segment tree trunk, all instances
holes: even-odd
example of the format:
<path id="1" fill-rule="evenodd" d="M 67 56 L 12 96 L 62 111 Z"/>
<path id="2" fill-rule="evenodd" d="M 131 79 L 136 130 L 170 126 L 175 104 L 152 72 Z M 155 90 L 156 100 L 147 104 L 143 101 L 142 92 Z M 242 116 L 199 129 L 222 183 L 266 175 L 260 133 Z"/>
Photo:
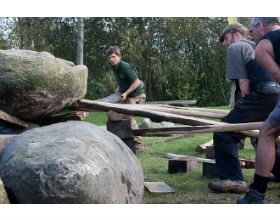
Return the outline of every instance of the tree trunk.
<path id="1" fill-rule="evenodd" d="M 83 47 L 84 31 L 84 24 L 83 19 L 84 18 L 80 17 L 78 19 L 78 26 L 77 43 L 77 65 L 83 65 Z"/>

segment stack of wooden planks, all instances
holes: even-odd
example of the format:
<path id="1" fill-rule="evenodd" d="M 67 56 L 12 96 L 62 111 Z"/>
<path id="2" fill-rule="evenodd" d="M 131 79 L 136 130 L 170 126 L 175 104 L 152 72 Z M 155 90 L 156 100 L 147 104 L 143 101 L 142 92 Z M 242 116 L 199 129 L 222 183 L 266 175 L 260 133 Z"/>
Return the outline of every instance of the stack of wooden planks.
<path id="1" fill-rule="evenodd" d="M 135 105 L 129 104 L 115 104 L 83 99 L 78 101 L 76 109 L 83 109 L 83 111 L 109 111 L 111 110 L 122 114 L 145 117 L 161 121 L 167 121 L 177 123 L 183 125 L 167 128 L 141 129 L 133 130 L 133 135 L 148 136 L 153 136 L 167 134 L 190 134 L 201 133 L 224 132 L 238 132 L 243 134 L 248 137 L 252 137 L 257 138 L 259 135 L 259 130 L 263 122 L 244 123 L 234 124 L 229 124 L 212 119 L 219 119 L 227 115 L 230 111 L 224 110 L 184 107 L 177 107 L 168 105 L 156 104 L 139 104 Z M 279 137 L 276 142 L 280 143 Z"/>

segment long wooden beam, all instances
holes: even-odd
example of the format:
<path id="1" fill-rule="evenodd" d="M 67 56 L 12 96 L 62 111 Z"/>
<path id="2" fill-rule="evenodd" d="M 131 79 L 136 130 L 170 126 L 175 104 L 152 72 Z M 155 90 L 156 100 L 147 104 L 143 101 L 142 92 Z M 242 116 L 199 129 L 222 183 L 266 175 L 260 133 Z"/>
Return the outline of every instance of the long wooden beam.
<path id="1" fill-rule="evenodd" d="M 193 117 L 179 115 L 151 110 L 147 109 L 141 109 L 137 107 L 137 104 L 135 107 L 131 107 L 131 105 L 127 104 L 126 105 L 122 104 L 116 104 L 106 103 L 95 101 L 83 99 L 78 101 L 78 105 L 83 108 L 94 109 L 105 111 L 107 111 L 111 110 L 120 113 L 128 115 L 139 116 L 151 118 L 162 121 L 168 121 L 183 124 L 195 126 L 200 125 L 207 125 L 212 124 L 211 120 L 195 118 Z"/>
<path id="2" fill-rule="evenodd" d="M 214 109 L 206 108 L 190 107 L 182 107 L 174 106 L 166 105 L 162 105 L 158 104 L 160 105 L 152 105 L 154 106 L 163 107 L 167 108 L 178 109 L 190 111 L 193 111 L 208 112 L 221 114 L 225 114 L 225 115 L 229 113 L 231 111 L 229 110 Z"/>
<path id="3" fill-rule="evenodd" d="M 162 104 L 177 105 L 192 105 L 197 103 L 197 101 L 195 100 L 173 100 L 169 101 L 157 101 L 145 102 L 148 104 Z"/>
<path id="4" fill-rule="evenodd" d="M 176 108 L 172 108 L 156 106 L 152 105 L 139 104 L 135 105 L 131 105 L 129 106 L 134 107 L 140 109 L 145 109 L 152 110 L 160 112 L 164 112 L 173 114 L 186 116 L 203 117 L 212 118 L 216 119 L 220 119 L 226 116 L 227 114 L 223 113 L 219 113 L 207 111 L 195 110 L 190 109 L 192 108 L 187 109 L 181 108 L 180 109 Z"/>
<path id="5" fill-rule="evenodd" d="M 0 119 L 1 119 L 10 123 L 18 125 L 22 127 L 27 128 L 39 127 L 39 125 L 35 123 L 31 122 L 27 122 L 15 116 L 9 114 L 1 110 L 0 111 Z"/>
<path id="6" fill-rule="evenodd" d="M 43 118 L 42 120 L 38 120 L 37 123 L 41 125 L 41 126 L 48 125 L 56 123 L 63 122 L 70 120 L 84 121 L 83 120 L 85 119 L 85 115 L 84 112 L 70 112 L 72 113 L 68 113 L 61 115 L 51 117 Z"/>
<path id="7" fill-rule="evenodd" d="M 262 122 L 253 122 L 251 123 L 227 124 L 223 125 L 217 125 L 197 126 L 193 127 L 187 126 L 180 126 L 161 128 L 149 128 L 133 130 L 133 134 L 137 136 L 148 136 L 172 134 L 176 134 L 197 133 L 201 133 L 222 132 L 229 132 L 244 131 L 260 129 L 260 126 L 264 123 Z"/>

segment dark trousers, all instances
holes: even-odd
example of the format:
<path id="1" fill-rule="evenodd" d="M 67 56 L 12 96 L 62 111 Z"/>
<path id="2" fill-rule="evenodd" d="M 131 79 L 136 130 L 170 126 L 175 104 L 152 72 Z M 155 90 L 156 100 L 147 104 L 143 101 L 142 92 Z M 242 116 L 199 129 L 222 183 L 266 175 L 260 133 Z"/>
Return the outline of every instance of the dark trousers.
<path id="1" fill-rule="evenodd" d="M 250 122 L 265 121 L 272 110 L 273 110 L 277 103 L 278 98 L 278 94 L 269 94 L 269 90 L 266 90 L 266 92 L 260 91 L 251 91 L 250 95 L 246 95 L 245 97 L 240 99 L 236 104 L 233 110 L 225 117 L 221 121 L 234 124 L 235 123 L 243 123 Z M 216 165 L 219 176 L 221 180 L 227 179 L 234 180 L 239 180 L 244 181 L 239 159 L 238 156 L 238 149 L 237 144 L 240 140 L 245 138 L 245 136 L 241 134 L 233 132 L 226 132 L 224 133 L 220 132 L 213 135 L 215 152 L 216 161 Z"/>

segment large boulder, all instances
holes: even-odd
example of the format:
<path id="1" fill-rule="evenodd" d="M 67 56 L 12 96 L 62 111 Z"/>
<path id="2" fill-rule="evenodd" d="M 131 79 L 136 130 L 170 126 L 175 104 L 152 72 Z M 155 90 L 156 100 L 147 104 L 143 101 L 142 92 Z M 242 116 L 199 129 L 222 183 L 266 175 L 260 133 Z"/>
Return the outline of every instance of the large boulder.
<path id="1" fill-rule="evenodd" d="M 0 177 L 0 204 L 8 204 L 10 203 L 6 192 L 4 186 L 3 182 L 2 181 Z"/>
<path id="2" fill-rule="evenodd" d="M 85 96 L 87 87 L 87 77 L 88 71 L 86 66 L 80 65 L 75 66 L 72 62 L 57 58 L 47 52 L 38 52 L 26 50 L 0 50 L 0 109 L 11 114 L 24 119 L 29 119 L 33 120 L 54 114 L 71 105 L 79 99 L 83 98 Z"/>
<path id="3" fill-rule="evenodd" d="M 175 126 L 173 122 L 169 122 L 165 121 L 157 122 L 152 121 L 150 118 L 145 118 L 139 126 L 139 128 L 158 128 L 173 127 Z"/>
<path id="4" fill-rule="evenodd" d="M 11 203 L 30 203 L 34 204 L 45 203 L 123 203 L 141 203 L 144 191 L 144 177 L 142 168 L 137 158 L 129 148 L 115 135 L 99 127 L 87 122 L 70 121 L 59 123 L 48 126 L 32 129 L 22 133 L 10 141 L 2 153 L 0 160 L 0 175 L 3 181 Z"/>

